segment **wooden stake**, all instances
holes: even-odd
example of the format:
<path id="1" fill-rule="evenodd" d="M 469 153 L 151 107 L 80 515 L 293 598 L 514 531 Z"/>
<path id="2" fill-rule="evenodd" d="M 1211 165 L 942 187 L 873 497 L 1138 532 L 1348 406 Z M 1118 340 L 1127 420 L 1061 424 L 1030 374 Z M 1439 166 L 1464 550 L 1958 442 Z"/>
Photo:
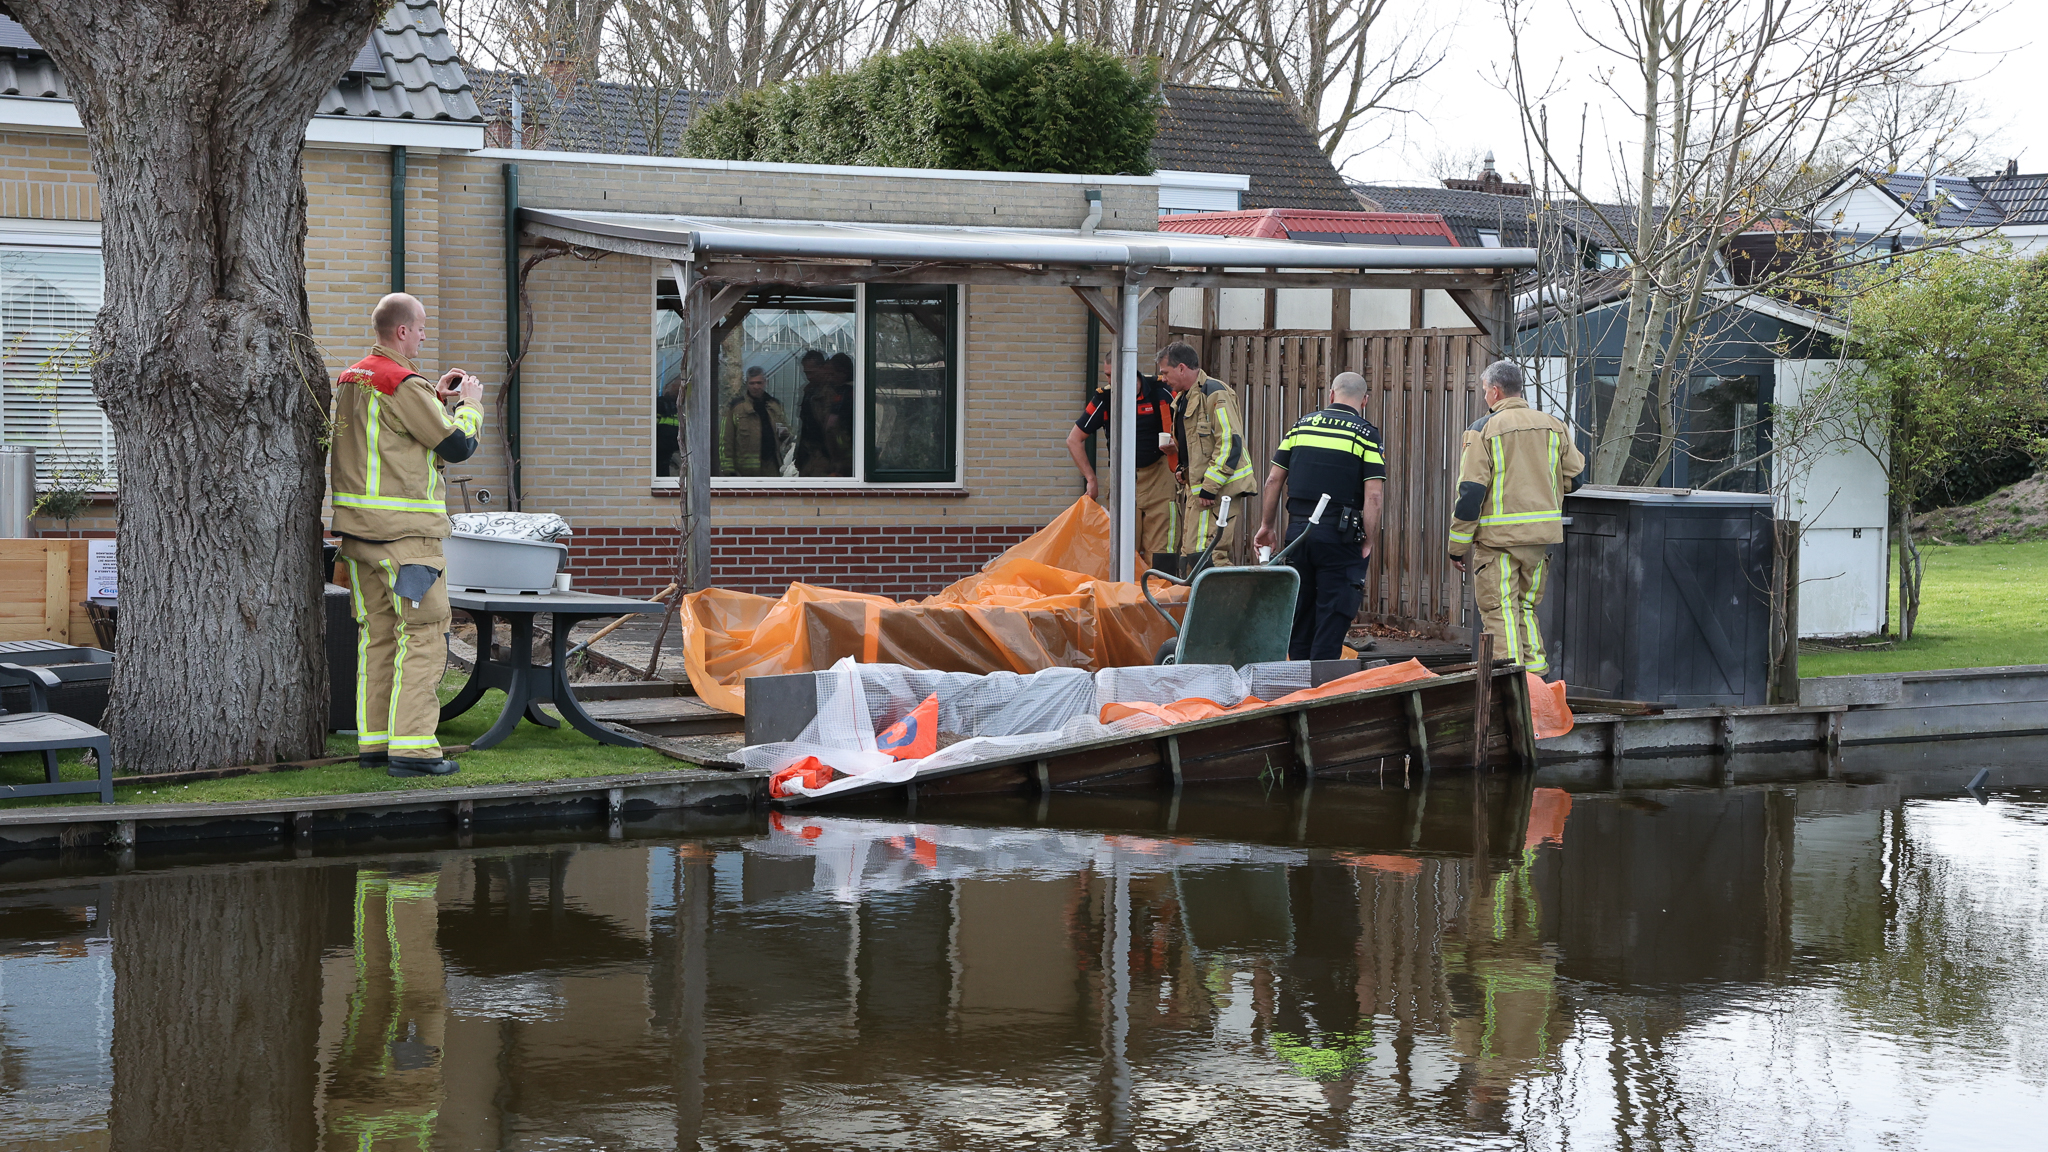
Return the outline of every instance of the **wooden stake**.
<path id="1" fill-rule="evenodd" d="M 1487 749 L 1490 726 L 1490 696 L 1492 665 L 1492 636 L 1482 630 L 1475 637 L 1475 679 L 1473 735 L 1474 744 L 1472 766 L 1476 772 L 1485 770 L 1488 764 Z"/>

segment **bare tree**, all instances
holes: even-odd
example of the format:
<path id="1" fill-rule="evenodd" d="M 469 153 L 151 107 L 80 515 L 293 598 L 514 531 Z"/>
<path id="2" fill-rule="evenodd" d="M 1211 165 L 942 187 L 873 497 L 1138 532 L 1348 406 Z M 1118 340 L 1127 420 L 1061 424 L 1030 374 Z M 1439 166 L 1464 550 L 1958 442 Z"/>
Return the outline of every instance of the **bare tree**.
<path id="1" fill-rule="evenodd" d="M 1669 415 L 1704 317 L 1731 304 L 1721 262 L 1729 240 L 1771 219 L 1808 220 L 1823 189 L 1811 176 L 1825 162 L 1857 166 L 1867 156 L 1823 152 L 1845 139 L 1844 119 L 1861 92 L 1916 80 L 1978 15 L 1965 0 L 1608 0 L 1600 27 L 1573 13 L 1590 43 L 1617 63 L 1599 81 L 1637 120 L 1640 136 L 1614 154 L 1615 175 L 1626 191 L 1621 207 L 1600 205 L 1588 192 L 1581 156 L 1547 126 L 1547 94 L 1531 92 L 1520 52 L 1525 0 L 1501 0 L 1514 45 L 1507 84 L 1519 104 L 1534 159 L 1568 199 L 1616 243 L 1626 267 L 1626 322 L 1614 394 L 1591 456 L 1591 481 L 1621 483 L 1626 473 L 1660 471 L 1676 436 Z M 1748 293 L 1776 291 L 1814 276 L 1814 260 L 1840 262 L 1834 252 L 1778 262 L 1743 288 Z M 1656 399 L 1657 432 L 1646 446 L 1639 432 L 1646 405 Z"/>
<path id="2" fill-rule="evenodd" d="M 1157 58 L 1162 80 L 1169 83 L 1209 82 L 1224 75 L 1222 59 L 1232 42 L 1231 26 L 1236 14 L 1247 7 L 1247 0 L 992 0 L 997 27 L 1025 39 L 1036 40 L 1058 37 L 1090 43 L 1136 59 Z"/>
<path id="3" fill-rule="evenodd" d="M 719 94 L 756 88 L 842 67 L 868 52 L 893 48 L 915 0 L 678 0 L 623 0 L 620 18 L 614 25 L 615 59 L 628 62 L 638 76 L 665 86 Z"/>
<path id="4" fill-rule="evenodd" d="M 1245 0 L 1241 5 L 1217 11 L 1229 39 L 1219 59 L 1222 71 L 1241 82 L 1281 93 L 1316 132 L 1323 153 L 1334 158 L 1347 148 L 1354 152 L 1363 147 L 1353 135 L 1381 118 L 1414 112 L 1401 104 L 1404 95 L 1446 58 L 1449 37 L 1443 29 L 1396 22 L 1389 10 L 1390 0 Z"/>
<path id="5" fill-rule="evenodd" d="M 102 201 L 105 301 L 95 328 L 94 390 L 112 425 L 121 487 L 118 533 L 122 615 L 110 718 L 116 761 L 125 770 L 148 772 L 304 758 L 324 746 L 327 710 L 319 542 L 329 390 L 324 360 L 309 334 L 304 251 L 307 197 L 300 173 L 304 133 L 317 104 L 363 46 L 385 0 L 137 0 L 111 5 L 78 0 L 7 0 L 6 7 L 62 68 L 89 148 Z"/>

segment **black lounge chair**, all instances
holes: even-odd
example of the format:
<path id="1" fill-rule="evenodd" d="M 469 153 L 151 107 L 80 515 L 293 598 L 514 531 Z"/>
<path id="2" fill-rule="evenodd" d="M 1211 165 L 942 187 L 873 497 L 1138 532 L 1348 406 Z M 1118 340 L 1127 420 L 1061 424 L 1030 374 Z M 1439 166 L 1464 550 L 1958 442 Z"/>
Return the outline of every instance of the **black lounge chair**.
<path id="1" fill-rule="evenodd" d="M 97 792 L 101 803 L 113 803 L 112 759 L 109 736 L 103 730 L 71 717 L 48 711 L 47 689 L 58 686 L 61 678 L 47 669 L 0 662 L 0 685 L 27 687 L 34 712 L 0 712 L 0 753 L 41 752 L 45 767 L 47 783 L 0 786 L 0 798 Z M 59 781 L 58 750 L 93 748 L 97 757 L 97 781 Z"/>

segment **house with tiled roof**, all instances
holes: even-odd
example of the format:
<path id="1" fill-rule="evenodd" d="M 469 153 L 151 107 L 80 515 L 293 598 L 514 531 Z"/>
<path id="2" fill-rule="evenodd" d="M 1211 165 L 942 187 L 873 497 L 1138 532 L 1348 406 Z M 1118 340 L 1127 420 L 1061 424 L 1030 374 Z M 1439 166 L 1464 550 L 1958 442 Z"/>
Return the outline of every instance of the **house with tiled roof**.
<path id="1" fill-rule="evenodd" d="M 713 404 L 709 419 L 681 411 L 687 340 L 678 284 L 698 272 L 699 227 L 740 245 L 889 244 L 916 248 L 944 232 L 951 250 L 1101 245 L 1088 251 L 1151 250 L 1162 213 L 1244 205 L 1357 209 L 1307 132 L 1270 94 L 1169 93 L 1161 163 L 1219 165 L 1236 155 L 1251 169 L 1094 174 L 959 171 L 709 160 L 672 155 L 694 99 L 670 93 L 653 130 L 640 89 L 469 71 L 457 57 L 435 0 L 390 0 L 381 20 L 307 122 L 302 170 L 308 205 L 305 286 L 315 337 L 336 374 L 364 353 L 371 306 L 394 289 L 420 296 L 431 316 L 423 367 L 469 369 L 485 379 L 486 448 L 461 466 L 471 496 L 570 519 L 569 566 L 578 589 L 647 595 L 675 576 L 684 457 L 678 437 L 709 435 L 710 476 L 691 474 L 691 501 L 704 500 L 709 582 L 732 590 L 778 593 L 793 579 L 902 598 L 937 591 L 1068 509 L 1080 487 L 1064 438 L 1098 381 L 1099 313 L 1085 291 L 1112 275 L 1092 259 L 1055 275 L 1033 260 L 927 265 L 914 277 L 824 258 L 786 281 L 787 253 L 751 270 L 727 258 L 724 313 L 688 401 Z M 60 67 L 19 25 L 0 21 L 0 348 L 0 440 L 36 448 L 45 489 L 59 468 L 102 489 L 71 530 L 109 536 L 120 491 L 111 433 L 81 356 L 46 371 L 54 349 L 81 347 L 105 296 L 98 178 Z M 1286 259 L 1220 259 L 1246 250 L 1325 259 L 1293 241 L 1186 235 L 1161 239 L 1175 252 L 1216 254 L 1211 284 L 1289 284 L 1306 274 Z M 1245 288 L 1262 295 L 1322 294 L 1318 327 L 1354 315 L 1374 292 L 1399 296 L 1399 321 L 1409 319 L 1405 266 L 1380 258 L 1317 280 L 1317 289 Z M 757 369 L 791 418 L 788 455 L 726 453 L 722 417 Z M 1468 318 L 1447 306 L 1444 320 L 1463 329 L 1416 336 L 1435 378 L 1470 398 L 1482 343 Z M 1299 381 L 1240 354 L 1256 342 L 1301 344 L 1260 317 L 1236 348 L 1241 378 L 1310 392 L 1337 369 L 1321 360 Z M 1142 310 L 1134 342 L 1149 350 L 1169 340 L 1169 308 Z M 1462 284 L 1498 283 L 1497 268 L 1468 258 Z M 1363 285 L 1347 313 L 1329 282 L 1347 275 Z"/>
<path id="2" fill-rule="evenodd" d="M 1841 177 L 1814 215 L 1817 225 L 1865 244 L 1911 247 L 1924 242 L 1930 232 L 1949 232 L 1966 245 L 1981 237 L 1998 236 L 2008 240 L 2023 254 L 2048 250 L 2048 173 L 2021 174 L 2014 161 L 2001 173 L 1989 176 L 1932 176 L 1907 172 L 1856 171 Z"/>
<path id="3" fill-rule="evenodd" d="M 1162 170 L 1245 174 L 1250 182 L 1235 204 L 1161 205 L 1169 211 L 1203 211 L 1271 208 L 1357 211 L 1358 203 L 1326 154 L 1318 147 L 1314 133 L 1280 94 L 1271 91 L 1188 84 L 1166 84 L 1161 89 L 1162 104 L 1152 153 Z"/>

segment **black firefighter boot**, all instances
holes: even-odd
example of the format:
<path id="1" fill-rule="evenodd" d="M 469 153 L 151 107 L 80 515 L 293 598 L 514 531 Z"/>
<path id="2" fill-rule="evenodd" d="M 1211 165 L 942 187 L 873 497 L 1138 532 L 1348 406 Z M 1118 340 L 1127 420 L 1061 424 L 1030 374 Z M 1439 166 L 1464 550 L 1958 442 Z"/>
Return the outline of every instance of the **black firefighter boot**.
<path id="1" fill-rule="evenodd" d="M 372 752 L 364 752 L 359 754 L 359 763 L 362 768 L 373 769 L 386 767 L 389 762 L 388 750 L 383 749 Z"/>
<path id="2" fill-rule="evenodd" d="M 392 777 L 445 776 L 459 772 L 459 764 L 456 760 L 390 757 L 387 774 Z"/>

